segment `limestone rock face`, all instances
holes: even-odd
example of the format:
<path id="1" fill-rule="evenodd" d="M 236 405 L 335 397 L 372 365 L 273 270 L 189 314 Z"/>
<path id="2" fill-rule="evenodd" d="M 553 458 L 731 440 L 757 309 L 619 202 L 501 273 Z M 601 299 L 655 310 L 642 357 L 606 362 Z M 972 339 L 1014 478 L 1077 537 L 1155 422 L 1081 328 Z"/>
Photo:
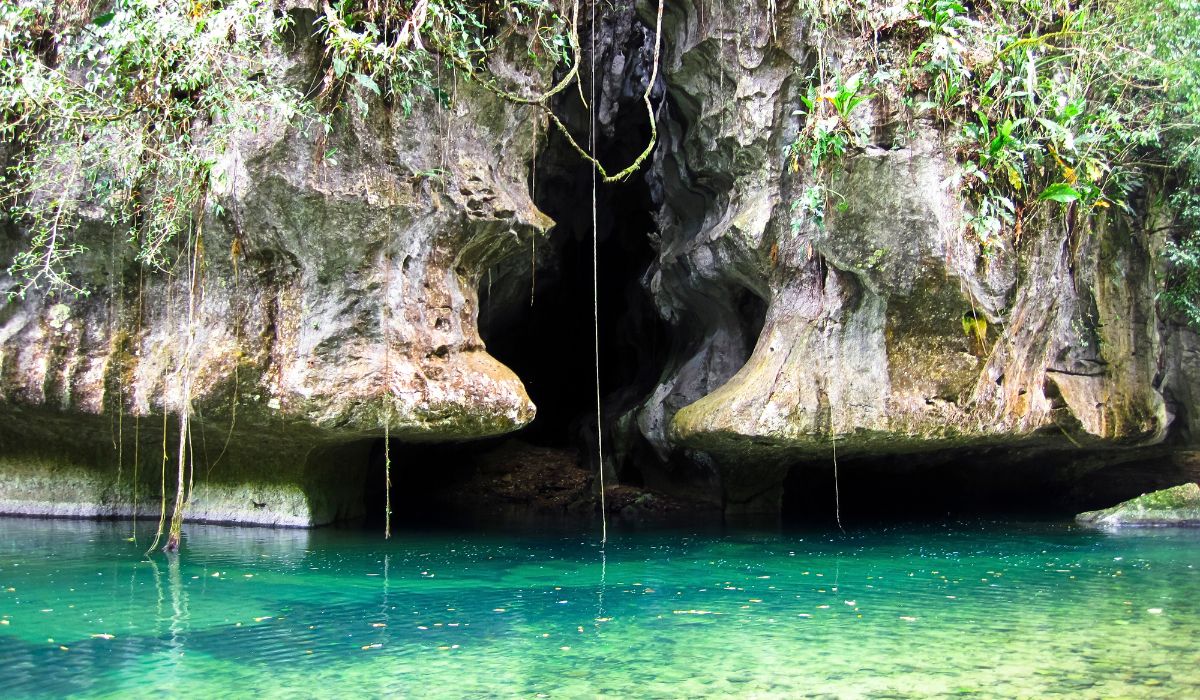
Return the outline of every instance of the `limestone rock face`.
<path id="1" fill-rule="evenodd" d="M 87 248 L 77 275 L 92 293 L 83 299 L 32 297 L 0 307 L 0 453 L 8 465 L 52 464 L 78 475 L 79 492 L 18 487 L 16 479 L 0 481 L 0 510 L 71 514 L 91 510 L 114 513 L 132 510 L 131 476 L 136 424 L 141 478 L 152 472 L 156 495 L 165 419 L 173 471 L 178 415 L 191 410 L 196 449 L 203 436 L 208 456 L 195 459 L 197 472 L 229 485 L 229 492 L 208 519 L 303 524 L 329 520 L 348 508 L 319 487 L 343 469 L 356 476 L 367 460 L 322 457 L 331 447 L 385 434 L 408 440 L 457 440 L 505 433 L 527 424 L 536 413 L 518 377 L 487 353 L 476 329 L 478 280 L 488 267 L 530 238 L 545 234 L 553 223 L 534 206 L 525 187 L 533 151 L 534 110 L 506 103 L 478 87 L 448 85 L 457 98 L 449 109 L 427 100 L 408 115 L 375 99 L 364 116 L 351 106 L 337 112 L 329 138 L 282 123 L 240 136 L 218 166 L 197 253 L 160 272 L 141 270 L 101 220 L 84 221 L 80 236 Z M 282 59 L 290 77 L 305 87 L 319 80 L 320 47 L 313 43 Z M 73 417 L 50 442 L 29 439 L 29 421 L 57 420 L 58 415 Z M 5 259 L 24 242 L 15 230 L 0 240 L 0 259 Z M 550 78 L 509 67 L 505 78 L 535 84 Z M 295 495 L 250 492 L 273 483 L 294 485 Z M 209 505 L 202 487 L 190 512 L 203 519 Z M 117 483 L 117 459 L 124 459 L 124 484 Z M 316 16 L 296 9 L 299 26 Z M 13 282 L 0 276 L 0 290 Z"/>
<path id="2" fill-rule="evenodd" d="M 657 463 L 641 468 L 644 486 L 706 499 L 730 513 L 776 512 L 788 469 L 895 455 L 976 455 L 1002 465 L 1040 454 L 1081 455 L 1063 473 L 1102 468 L 1109 454 L 1128 464 L 1138 448 L 1189 449 L 1200 430 L 1200 337 L 1168 319 L 1155 304 L 1162 226 L 1112 215 L 1085 229 L 1066 226 L 1052 202 L 1027 218 L 1021 231 L 985 252 L 967 229 L 973 206 L 962 191 L 951 127 L 913 116 L 897 95 L 880 92 L 853 115 L 868 138 L 827 169 L 824 202 L 812 202 L 809 165 L 788 152 L 801 127 L 802 100 L 819 60 L 831 70 L 863 64 L 863 38 L 830 41 L 802 4 L 683 0 L 666 4 L 660 70 L 652 94 L 660 140 L 642 177 L 658 230 L 649 233 L 656 257 L 639 281 L 672 332 L 664 366 L 645 396 L 605 402 L 617 447 L 637 443 Z M 408 441 L 457 441 L 515 431 L 535 417 L 520 378 L 487 353 L 477 327 L 479 281 L 495 267 L 510 290 L 531 289 L 529 275 L 560 247 L 540 245 L 552 223 L 530 199 L 532 163 L 576 158 L 575 152 L 539 153 L 555 142 L 539 113 L 447 76 L 451 107 L 420 102 L 411 115 L 375 100 L 367 113 L 340 111 L 328 139 L 280 123 L 241 137 L 220 164 L 197 254 L 166 271 L 142 271 L 99 218 L 83 222 L 80 280 L 94 291 L 87 299 L 33 298 L 0 306 L 0 512 L 100 515 L 156 512 L 160 473 L 173 471 L 181 414 L 192 415 L 195 518 L 304 526 L 355 514 L 373 440 L 386 434 Z M 554 105 L 581 140 L 594 115 L 598 155 L 621 166 L 642 149 L 640 137 L 621 142 L 621 128 L 644 118 L 641 96 L 649 81 L 654 2 L 600 7 L 594 110 L 586 114 L 573 86 Z M 303 45 L 283 61 L 297 85 L 310 86 L 320 71 L 320 48 Z M 552 78 L 515 59 L 491 67 L 510 84 L 547 85 Z M 572 199 L 554 211 L 587 210 L 591 173 L 545 197 Z M 24 244 L 20 231 L 0 230 L 0 262 Z M 615 187 L 599 194 L 604 207 L 630 206 Z M 288 2 L 300 23 L 314 18 L 307 2 Z M 497 290 L 497 305 L 529 297 Z"/>
<path id="3" fill-rule="evenodd" d="M 662 314 L 693 340 L 672 358 L 658 387 L 634 413 L 642 434 L 663 454 L 680 453 L 719 465 L 726 507 L 771 511 L 778 507 L 778 481 L 790 463 L 848 457 L 995 448 L 1103 450 L 1162 442 L 1177 412 L 1190 401 L 1196 383 L 1194 337 L 1163 318 L 1155 307 L 1157 240 L 1149 224 L 1133 225 L 1112 216 L 1089 232 L 1067 228 L 1052 214 L 1026 221 L 1021 236 L 984 252 L 967 228 L 972 206 L 960 190 L 952 139 L 941 127 L 898 110 L 899 95 L 878 94 L 857 115 L 871 142 L 849 151 L 831 169 L 823 218 L 804 205 L 805 190 L 813 181 L 806 162 L 794 163 L 787 152 L 801 125 L 801 98 L 817 62 L 818 31 L 799 5 L 735 9 L 720 3 L 670 3 L 663 75 L 672 97 L 654 175 L 662 186 L 659 257 L 646 278 Z M 822 57 L 832 69 L 853 65 L 866 48 L 850 39 Z M 751 294 L 767 305 L 760 332 L 736 302 Z"/>

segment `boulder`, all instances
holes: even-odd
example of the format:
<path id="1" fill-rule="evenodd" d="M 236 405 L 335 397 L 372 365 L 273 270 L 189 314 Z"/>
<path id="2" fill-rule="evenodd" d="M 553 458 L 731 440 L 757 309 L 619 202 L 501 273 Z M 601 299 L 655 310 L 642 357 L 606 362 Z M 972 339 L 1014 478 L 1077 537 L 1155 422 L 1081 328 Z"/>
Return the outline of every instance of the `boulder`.
<path id="1" fill-rule="evenodd" d="M 1081 513 L 1075 518 L 1080 524 L 1108 527 L 1187 526 L 1200 526 L 1200 484 L 1186 483 L 1178 486 L 1142 495 L 1106 509 Z"/>

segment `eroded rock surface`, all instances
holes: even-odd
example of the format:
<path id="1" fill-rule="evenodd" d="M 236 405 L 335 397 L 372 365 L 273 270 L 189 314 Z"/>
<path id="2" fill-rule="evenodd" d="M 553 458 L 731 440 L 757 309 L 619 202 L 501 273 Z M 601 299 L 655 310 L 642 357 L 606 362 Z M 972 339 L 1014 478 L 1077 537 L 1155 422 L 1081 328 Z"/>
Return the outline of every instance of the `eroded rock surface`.
<path id="1" fill-rule="evenodd" d="M 696 463 L 717 465 L 726 509 L 771 510 L 778 508 L 778 482 L 789 466 L 839 455 L 854 457 L 996 447 L 1090 451 L 1153 445 L 1165 439 L 1177 414 L 1192 422 L 1191 397 L 1196 381 L 1194 339 L 1155 309 L 1157 249 L 1161 244 L 1150 222 L 1113 216 L 1090 232 L 1068 228 L 1052 215 L 1027 220 L 1020 236 L 985 252 L 966 228 L 972 209 L 959 188 L 951 133 L 898 107 L 900 95 L 878 94 L 858 116 L 872 143 L 850 151 L 833 166 L 823 220 L 804 206 L 805 187 L 813 183 L 806 163 L 789 162 L 788 148 L 800 127 L 801 96 L 813 79 L 822 29 L 797 6 L 731 8 L 722 3 L 670 3 L 663 71 L 671 99 L 654 175 L 662 185 L 659 256 L 647 279 L 661 312 L 690 342 L 673 355 L 658 387 L 634 414 L 641 433 L 664 455 L 687 453 Z M 870 48 L 852 36 L 832 43 L 825 37 L 825 70 L 852 73 Z M 760 333 L 740 315 L 736 300 L 748 292 L 767 302 Z"/>
<path id="2" fill-rule="evenodd" d="M 478 279 L 488 267 L 553 224 L 531 203 L 526 184 L 533 148 L 534 110 L 504 102 L 481 89 L 460 83 L 448 110 L 429 100 L 408 116 L 376 99 L 365 116 L 351 107 L 337 112 L 329 139 L 282 123 L 240 137 L 222 160 L 197 254 L 162 272 L 141 270 L 101 220 L 85 220 L 80 235 L 88 250 L 77 268 L 92 296 L 81 299 L 31 297 L 0 309 L 0 449 L 7 478 L 0 482 L 0 511 L 45 514 L 117 514 L 133 510 L 132 470 L 137 459 L 144 503 L 151 492 L 157 513 L 161 442 L 166 440 L 173 475 L 180 414 L 192 414 L 197 483 L 228 483 L 227 494 L 199 488 L 189 510 L 194 518 L 306 525 L 353 513 L 357 505 L 326 489 L 341 476 L 352 482 L 366 465 L 347 444 L 386 433 L 407 440 L 457 440 L 505 433 L 527 424 L 536 413 L 518 377 L 487 353 L 476 329 Z M 313 40 L 280 60 L 298 85 L 311 85 L 319 74 L 320 49 Z M 15 230 L 0 240 L 0 258 L 6 259 L 24 242 Z M 534 84 L 550 77 L 509 67 L 505 78 Z M 311 27 L 315 14 L 296 9 L 298 26 Z M 15 284 L 0 276 L 0 289 Z"/>
<path id="3" fill-rule="evenodd" d="M 954 454 L 994 459 L 997 466 L 1053 454 L 1046 467 L 1070 475 L 1134 461 L 1139 449 L 1190 451 L 1199 427 L 1200 340 L 1155 307 L 1162 227 L 1114 214 L 1086 231 L 1063 225 L 1050 204 L 988 252 L 967 232 L 971 206 L 957 184 L 961 172 L 946 125 L 914 116 L 895 94 L 878 94 L 855 115 L 871 142 L 851 149 L 832 168 L 822 215 L 804 203 L 813 176 L 787 153 L 801 126 L 798 113 L 820 57 L 830 71 L 864 65 L 864 37 L 824 37 L 802 3 L 754 5 L 689 0 L 667 3 L 659 83 L 652 91 L 660 141 L 642 177 L 657 230 L 599 234 L 650 236 L 656 258 L 639 283 L 671 331 L 661 372 L 637 357 L 654 386 L 604 397 L 611 461 L 645 459 L 638 473 L 645 488 L 705 500 L 728 514 L 777 512 L 786 474 L 834 458 L 951 461 Z M 480 281 L 497 272 L 496 313 L 512 315 L 535 273 L 562 247 L 539 245 L 552 224 L 530 195 L 535 156 L 557 168 L 559 206 L 588 226 L 590 185 L 573 174 L 538 114 L 459 82 L 450 109 L 424 103 L 411 117 L 377 103 L 366 116 L 344 111 L 328 143 L 283 125 L 245 136 L 221 165 L 223 189 L 211 194 L 224 213 L 208 217 L 196 285 L 183 268 L 143 276 L 99 221 L 86 222 L 83 273 L 95 293 L 85 300 L 30 299 L 0 310 L 0 512 L 113 515 L 133 511 L 132 484 L 140 489 L 139 513 L 156 511 L 164 440 L 173 459 L 179 416 L 190 404 L 197 450 L 195 518 L 303 525 L 354 515 L 372 438 L 451 442 L 512 431 L 530 422 L 536 412 L 518 377 L 486 352 L 477 327 Z M 601 156 L 619 168 L 641 144 L 621 131 L 644 117 L 641 95 L 651 72 L 651 4 L 607 6 L 598 16 L 595 125 Z M 580 139 L 588 123 L 573 89 L 554 105 Z M 286 59 L 298 82 L 308 84 L 319 67 L 311 46 Z M 613 228 L 611 211 L 631 189 L 600 191 L 600 226 Z M 496 65 L 506 80 L 545 84 L 549 76 Z M 22 243 L 12 230 L 0 239 L 0 260 Z M 593 487 L 572 471 L 571 494 Z M 587 394 L 592 377 L 572 377 Z"/>

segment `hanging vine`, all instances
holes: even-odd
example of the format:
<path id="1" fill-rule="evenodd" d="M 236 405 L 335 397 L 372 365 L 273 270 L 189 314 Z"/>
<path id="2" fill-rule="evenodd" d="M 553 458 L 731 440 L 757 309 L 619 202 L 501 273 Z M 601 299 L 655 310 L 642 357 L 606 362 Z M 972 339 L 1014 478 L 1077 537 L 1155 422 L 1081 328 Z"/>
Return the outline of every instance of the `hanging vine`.
<path id="1" fill-rule="evenodd" d="M 591 217 L 593 317 L 593 348 L 597 433 L 597 456 L 601 521 L 601 550 L 607 544 L 607 524 L 606 489 L 604 469 L 603 436 L 604 432 L 600 376 L 600 356 L 598 258 L 597 176 L 603 169 L 595 159 L 588 157 L 591 164 Z M 591 24 L 592 28 L 590 58 L 589 105 L 595 105 L 595 60 L 596 54 L 595 31 L 595 3 L 591 7 Z M 588 129 L 589 151 L 594 153 L 596 149 L 596 127 L 595 112 L 589 109 Z M 564 126 L 554 118 L 560 129 L 574 145 Z"/>
<path id="2" fill-rule="evenodd" d="M 6 292 L 13 298 L 33 293 L 86 295 L 90 290 L 71 275 L 71 262 L 86 249 L 76 235 L 84 218 L 101 217 L 119 239 L 134 245 L 141 280 L 145 269 L 169 272 L 182 262 L 171 252 L 182 247 L 187 277 L 187 329 L 178 366 L 176 489 L 168 527 L 166 475 L 168 410 L 164 410 L 159 524 L 152 550 L 166 536 L 165 549 L 176 550 L 194 484 L 191 363 L 203 256 L 203 219 L 222 208 L 209 198 L 216 164 L 242 134 L 278 122 L 330 132 L 335 111 L 349 104 L 365 112 L 384 101 L 409 114 L 420 99 L 447 106 L 455 97 L 440 87 L 443 67 L 507 102 L 539 110 L 580 157 L 591 165 L 595 182 L 622 181 L 643 166 L 657 142 L 657 121 L 651 96 L 658 77 L 664 2 L 657 4 L 651 72 L 642 95 L 651 133 L 645 146 L 627 166 L 610 171 L 597 157 L 592 114 L 585 148 L 553 111 L 551 101 L 575 84 L 582 98 L 579 0 L 363 0 L 325 0 L 316 24 L 326 55 L 319 87 L 306 96 L 285 82 L 286 45 L 295 18 L 270 0 L 114 0 L 95 11 L 89 3 L 65 4 L 47 0 L 11 0 L 0 8 L 0 138 L 15 149 L 0 179 L 0 200 L 26 235 L 27 245 L 14 256 L 9 271 L 18 284 Z M 543 73 L 560 65 L 561 76 L 541 92 L 507 86 L 488 66 L 499 48 L 524 40 L 532 67 Z M 592 35 L 589 111 L 595 109 L 596 5 L 590 3 Z M 134 419 L 134 514 L 136 519 L 140 423 Z M 234 359 L 234 405 L 222 457 L 236 422 L 237 363 Z M 231 251 L 236 286 L 240 239 L 235 236 Z M 119 427 L 118 462 L 123 462 L 123 425 Z M 390 488 L 390 455 L 385 444 L 386 480 Z M 382 430 L 389 437 L 390 398 Z"/>
<path id="3" fill-rule="evenodd" d="M 605 184 L 623 180 L 641 168 L 657 143 L 657 121 L 651 96 L 658 75 L 664 2 L 658 1 L 651 73 L 642 96 L 652 132 L 644 149 L 625 167 L 612 173 L 595 157 L 593 145 L 583 148 L 551 108 L 551 99 L 577 81 L 579 68 L 579 0 L 572 1 L 569 19 L 556 11 L 548 0 L 507 1 L 494 11 L 511 19 L 502 31 L 490 26 L 486 2 L 477 7 L 456 4 L 457 10 L 435 0 L 418 0 L 409 11 L 400 3 L 367 3 L 365 7 L 353 2 L 326 2 L 320 23 L 331 60 L 320 95 L 344 94 L 344 86 L 353 83 L 376 96 L 396 96 L 406 112 L 412 109 L 414 96 L 423 92 L 442 100 L 445 96 L 432 80 L 431 62 L 438 58 L 468 78 L 509 103 L 534 106 L 541 110 L 579 156 L 594 166 Z M 561 79 L 543 92 L 527 96 L 505 87 L 485 68 L 490 54 L 521 26 L 531 27 L 536 43 L 553 63 L 565 63 L 568 69 Z M 361 111 L 369 111 L 369 103 L 355 91 L 352 96 Z M 537 10 L 527 15 L 520 11 L 522 7 Z M 594 1 L 591 24 L 595 34 Z M 531 47 L 530 56 L 538 55 Z"/>
<path id="4" fill-rule="evenodd" d="M 393 406 L 390 359 L 391 355 L 390 321 L 391 315 L 391 294 L 390 287 L 392 262 L 387 252 L 381 256 L 384 267 L 384 304 L 381 315 L 381 333 L 384 346 L 383 373 L 384 388 L 383 392 L 384 410 L 382 414 L 385 482 L 385 539 L 390 539 L 392 514 L 391 493 L 390 427 L 393 417 Z"/>
<path id="5" fill-rule="evenodd" d="M 179 364 L 179 406 L 178 410 L 179 426 L 176 496 L 167 540 L 163 551 L 172 552 L 178 551 L 181 539 L 183 518 L 193 489 L 195 464 L 192 442 L 192 399 L 193 383 L 192 356 L 194 344 L 197 308 L 201 289 L 201 273 L 203 249 L 203 239 L 202 218 L 198 218 L 197 230 L 189 242 L 188 270 L 188 302 L 184 348 Z"/>

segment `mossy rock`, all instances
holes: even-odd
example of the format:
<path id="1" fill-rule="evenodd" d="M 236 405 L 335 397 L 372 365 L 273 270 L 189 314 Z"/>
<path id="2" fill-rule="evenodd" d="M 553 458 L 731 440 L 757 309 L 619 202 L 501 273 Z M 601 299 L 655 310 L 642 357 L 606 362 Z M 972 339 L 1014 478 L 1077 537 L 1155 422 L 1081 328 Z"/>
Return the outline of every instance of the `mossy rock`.
<path id="1" fill-rule="evenodd" d="M 1120 526 L 1200 526 L 1200 487 L 1195 482 L 1142 495 L 1107 509 L 1082 513 L 1076 516 L 1077 521 L 1084 524 L 1115 527 Z"/>

